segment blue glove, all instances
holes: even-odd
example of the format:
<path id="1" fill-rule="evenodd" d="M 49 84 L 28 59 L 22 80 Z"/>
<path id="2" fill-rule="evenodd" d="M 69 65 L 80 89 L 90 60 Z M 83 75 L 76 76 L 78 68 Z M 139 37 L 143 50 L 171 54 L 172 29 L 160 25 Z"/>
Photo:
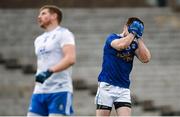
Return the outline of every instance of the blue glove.
<path id="1" fill-rule="evenodd" d="M 47 71 L 41 72 L 35 76 L 36 80 L 36 82 L 38 82 L 42 83 L 47 79 L 53 74 L 53 72 L 49 70 L 45 70 Z"/>
<path id="2" fill-rule="evenodd" d="M 139 38 L 142 37 L 144 31 L 144 27 L 143 24 L 138 21 L 133 21 L 133 22 L 128 28 L 128 32 L 134 34 L 135 36 L 135 38 Z"/>

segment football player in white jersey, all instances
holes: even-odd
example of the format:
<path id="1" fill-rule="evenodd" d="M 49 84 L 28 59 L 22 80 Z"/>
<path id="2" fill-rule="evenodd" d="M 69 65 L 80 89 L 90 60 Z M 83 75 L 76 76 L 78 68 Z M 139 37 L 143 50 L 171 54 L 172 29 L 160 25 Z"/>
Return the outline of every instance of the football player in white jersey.
<path id="1" fill-rule="evenodd" d="M 62 18 L 62 12 L 57 6 L 51 5 L 47 5 L 40 8 L 38 19 L 38 22 L 41 28 L 42 28 L 46 31 L 44 33 L 36 38 L 34 43 L 35 49 L 35 53 L 37 57 L 37 72 L 35 76 L 35 81 L 36 81 L 34 90 L 29 107 L 27 116 L 43 116 L 66 115 L 73 115 L 73 110 L 72 103 L 73 97 L 72 95 L 73 91 L 71 75 L 72 69 L 72 65 L 76 62 L 75 42 L 73 34 L 67 29 L 60 26 Z"/>

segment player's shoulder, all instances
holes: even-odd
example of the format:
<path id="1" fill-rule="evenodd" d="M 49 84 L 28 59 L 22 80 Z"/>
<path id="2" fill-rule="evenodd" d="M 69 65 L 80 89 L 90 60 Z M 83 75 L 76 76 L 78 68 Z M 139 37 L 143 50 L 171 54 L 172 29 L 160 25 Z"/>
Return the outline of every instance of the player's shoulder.
<path id="1" fill-rule="evenodd" d="M 122 38 L 122 35 L 121 34 L 111 33 L 106 37 L 106 43 L 110 44 L 113 40 Z"/>
<path id="2" fill-rule="evenodd" d="M 107 36 L 107 39 L 114 39 L 121 38 L 123 36 L 121 34 L 111 33 Z"/>
<path id="3" fill-rule="evenodd" d="M 62 33 L 73 33 L 67 28 L 63 27 L 59 27 L 56 31 Z"/>
<path id="4" fill-rule="evenodd" d="M 55 33 L 61 37 L 63 36 L 74 37 L 73 33 L 67 28 L 63 27 L 59 27 L 56 31 Z"/>

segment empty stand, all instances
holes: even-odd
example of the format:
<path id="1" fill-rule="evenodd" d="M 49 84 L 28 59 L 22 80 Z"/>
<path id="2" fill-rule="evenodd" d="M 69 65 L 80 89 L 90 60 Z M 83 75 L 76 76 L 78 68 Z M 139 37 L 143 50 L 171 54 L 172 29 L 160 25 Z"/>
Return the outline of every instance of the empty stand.
<path id="1" fill-rule="evenodd" d="M 132 93 L 136 95 L 140 101 L 152 100 L 153 106 L 158 107 L 166 105 L 169 105 L 177 114 L 180 107 L 179 101 L 180 95 L 178 91 L 180 87 L 180 61 L 180 34 L 179 32 L 180 24 L 178 20 L 180 18 L 180 14 L 172 12 L 169 8 L 138 8 L 132 9 L 128 8 L 100 9 L 72 9 L 63 9 L 64 17 L 62 25 L 70 29 L 74 33 L 76 38 L 77 62 L 74 66 L 73 71 L 73 79 L 79 86 L 83 81 L 88 86 L 90 86 L 91 94 L 84 84 L 85 89 L 80 91 L 75 89 L 74 102 L 76 115 L 95 115 L 94 94 L 94 90 L 96 90 L 98 73 L 100 72 L 101 68 L 103 48 L 106 36 L 110 33 L 121 33 L 123 25 L 128 17 L 135 16 L 139 17 L 145 22 L 145 27 L 144 40 L 152 54 L 152 60 L 146 65 L 140 63 L 136 58 L 134 62 L 134 67 L 131 76 L 132 85 L 131 86 Z M 44 32 L 38 26 L 36 22 L 36 17 L 38 13 L 38 9 L 1 9 L 0 12 L 1 16 L 0 25 L 1 26 L 0 31 L 0 53 L 2 53 L 1 59 L 2 58 L 6 60 L 14 58 L 18 60 L 25 70 L 29 64 L 31 69 L 30 73 L 34 73 L 31 66 L 36 66 L 36 58 L 34 54 L 34 47 L 33 45 L 35 37 Z M 0 106 L 0 115 L 26 115 L 27 107 L 32 90 L 34 79 L 33 74 L 24 75 L 22 69 L 13 70 L 5 69 L 4 64 L 0 64 L 0 85 L 2 89 L 8 89 L 6 90 L 0 90 L 0 104 L 5 106 Z M 160 113 L 168 108 L 164 108 L 160 111 L 150 112 L 144 112 L 142 104 L 133 107 L 133 114 L 138 116 L 142 115 L 147 116 L 156 115 L 157 117 Z M 23 97 L 19 99 L 18 95 L 27 95 Z M 12 111 L 6 111 L 6 108 L 12 109 Z M 15 92 L 8 95 L 7 92 Z M 26 86 L 25 90 L 21 89 Z M 84 87 L 80 86 L 76 89 Z"/>

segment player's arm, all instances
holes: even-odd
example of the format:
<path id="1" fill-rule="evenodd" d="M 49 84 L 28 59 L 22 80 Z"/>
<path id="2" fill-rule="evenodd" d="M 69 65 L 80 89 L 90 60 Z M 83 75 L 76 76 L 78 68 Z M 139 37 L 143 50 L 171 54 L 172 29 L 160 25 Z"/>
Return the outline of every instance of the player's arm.
<path id="1" fill-rule="evenodd" d="M 36 82 L 42 83 L 52 75 L 53 73 L 62 71 L 66 69 L 74 64 L 76 60 L 75 47 L 75 46 L 71 44 L 66 44 L 68 45 L 64 45 L 62 49 L 63 51 L 64 56 L 63 57 L 61 61 L 58 62 L 60 63 L 58 63 L 45 71 L 41 72 L 35 76 L 36 78 Z"/>
<path id="2" fill-rule="evenodd" d="M 135 35 L 131 33 L 130 32 L 127 36 L 120 39 L 116 39 L 111 42 L 111 46 L 115 49 L 117 50 L 121 50 L 127 48 L 132 42 L 135 36 Z"/>
<path id="3" fill-rule="evenodd" d="M 151 58 L 151 54 L 149 50 L 144 43 L 143 39 L 141 38 L 142 39 L 138 39 L 138 47 L 135 52 L 138 59 L 143 63 L 148 63 L 149 62 Z"/>
<path id="4" fill-rule="evenodd" d="M 68 45 L 64 45 L 62 49 L 63 51 L 63 55 L 64 55 L 61 61 L 58 61 L 60 62 L 48 69 L 53 72 L 53 73 L 62 71 L 66 69 L 74 64 L 75 64 L 76 59 L 75 46 L 71 44 L 66 44 Z"/>
<path id="5" fill-rule="evenodd" d="M 133 21 L 133 23 L 129 26 L 127 27 L 126 25 L 124 30 L 128 30 L 129 34 L 125 37 L 120 39 L 116 39 L 111 42 L 111 46 L 117 50 L 121 50 L 127 48 L 132 42 L 135 37 L 137 38 L 138 36 L 138 38 L 141 37 L 144 29 L 143 23 L 142 25 L 141 23 L 137 21 Z"/>

